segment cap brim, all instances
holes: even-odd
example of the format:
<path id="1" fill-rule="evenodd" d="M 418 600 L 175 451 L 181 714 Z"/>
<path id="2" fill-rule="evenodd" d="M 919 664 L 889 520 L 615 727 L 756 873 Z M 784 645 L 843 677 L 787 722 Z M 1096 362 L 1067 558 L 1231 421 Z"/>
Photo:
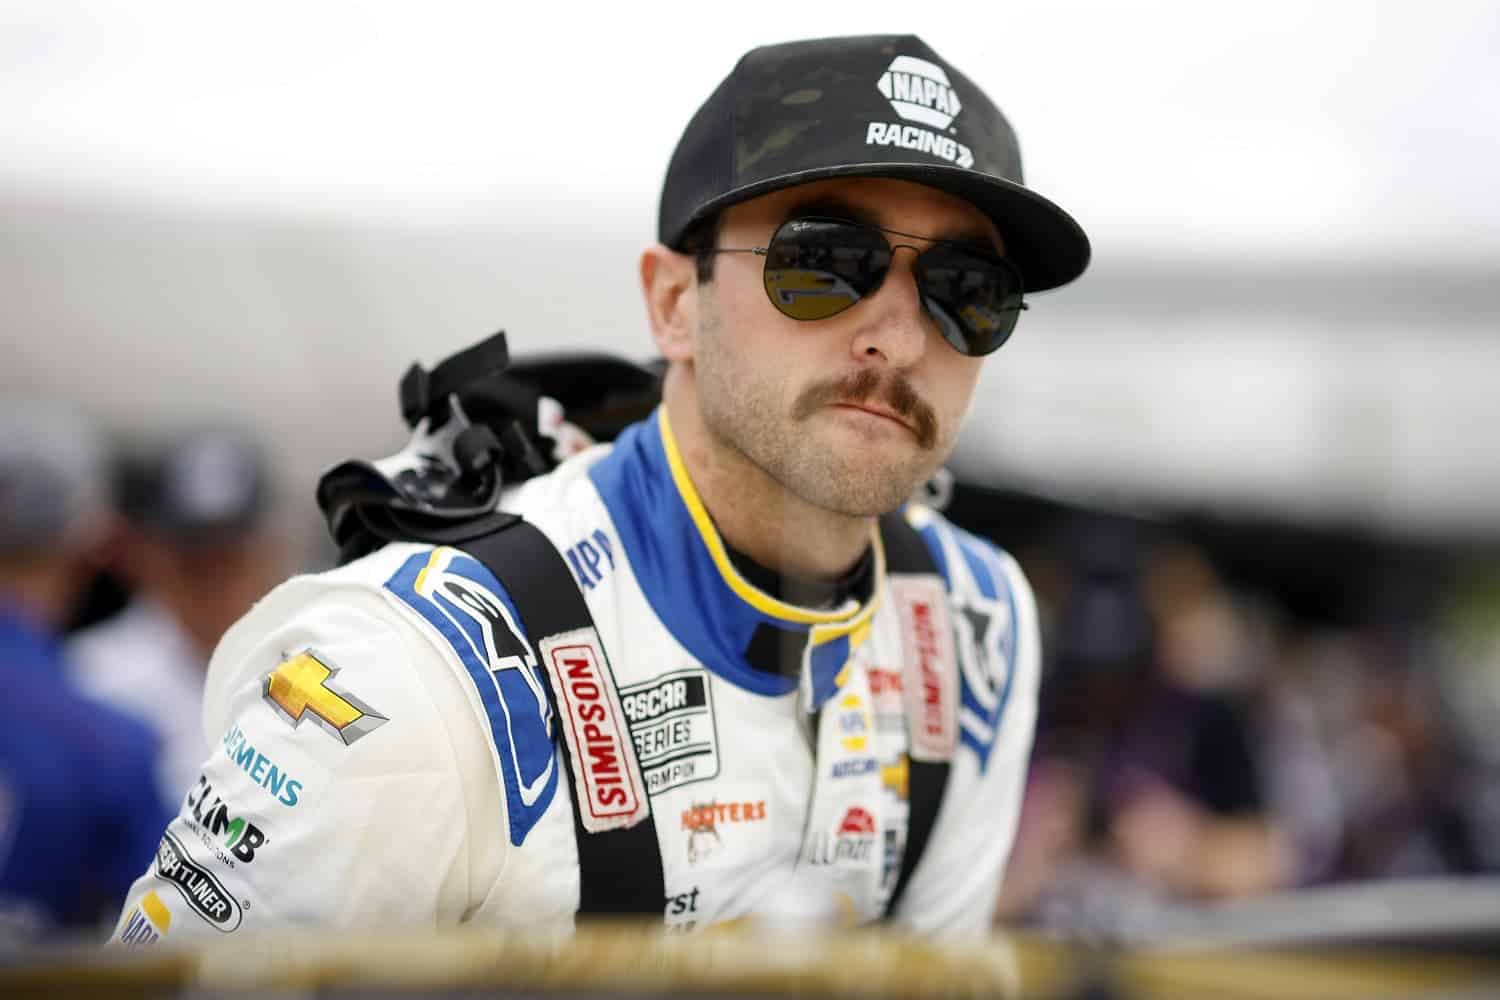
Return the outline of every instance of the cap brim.
<path id="1" fill-rule="evenodd" d="M 1020 269 L 1026 292 L 1039 292 L 1059 287 L 1077 278 L 1087 268 L 1091 253 L 1089 241 L 1081 226 L 1063 209 L 1027 187 L 961 167 L 897 162 L 879 162 L 823 167 L 770 178 L 732 190 L 699 207 L 687 225 L 720 210 L 761 195 L 802 184 L 839 177 L 878 177 L 907 180 L 949 192 L 974 204 L 995 222 L 1005 243 L 1007 257 Z"/>

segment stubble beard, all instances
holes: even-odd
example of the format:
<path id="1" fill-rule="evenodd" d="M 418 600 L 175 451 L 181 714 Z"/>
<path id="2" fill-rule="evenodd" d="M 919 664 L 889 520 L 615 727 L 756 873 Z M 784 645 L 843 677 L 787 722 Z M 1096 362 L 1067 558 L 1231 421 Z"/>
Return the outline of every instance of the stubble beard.
<path id="1" fill-rule="evenodd" d="M 741 363 L 727 346 L 722 322 L 711 296 L 701 296 L 698 355 L 694 366 L 701 412 L 706 427 L 718 442 L 764 472 L 782 488 L 809 505 L 849 517 L 875 517 L 897 509 L 936 471 L 951 447 L 951 435 L 944 433 L 932 408 L 918 397 L 903 377 L 884 377 L 869 370 L 856 375 L 821 380 L 800 391 L 789 413 L 785 407 L 788 382 L 796 372 L 776 373 Z M 826 420 L 825 406 L 839 400 L 876 400 L 898 413 L 914 428 L 915 440 L 902 446 L 872 442 L 858 449 L 840 449 L 830 444 L 826 430 L 816 426 Z"/>

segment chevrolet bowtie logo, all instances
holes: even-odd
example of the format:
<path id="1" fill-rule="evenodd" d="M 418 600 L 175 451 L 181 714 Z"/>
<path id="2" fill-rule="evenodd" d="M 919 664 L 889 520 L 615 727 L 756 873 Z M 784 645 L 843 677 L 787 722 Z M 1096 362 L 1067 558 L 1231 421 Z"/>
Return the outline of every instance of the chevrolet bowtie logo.
<path id="1" fill-rule="evenodd" d="M 331 682 L 338 669 L 327 665 L 310 650 L 287 659 L 265 678 L 263 696 L 273 710 L 295 728 L 308 718 L 345 744 L 350 744 L 387 722 L 387 718 L 346 691 L 335 690 Z"/>

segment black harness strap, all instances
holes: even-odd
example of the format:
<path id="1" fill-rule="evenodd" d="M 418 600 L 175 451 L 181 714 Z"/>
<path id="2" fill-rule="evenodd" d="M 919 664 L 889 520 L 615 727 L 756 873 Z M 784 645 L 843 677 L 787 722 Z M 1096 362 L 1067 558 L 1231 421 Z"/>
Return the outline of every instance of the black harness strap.
<path id="1" fill-rule="evenodd" d="M 896 882 L 886 906 L 885 919 L 890 920 L 895 912 L 929 841 L 948 781 L 951 766 L 945 762 L 931 762 L 908 759 L 909 815 L 907 837 Z M 886 556 L 888 572 L 912 574 L 938 574 L 937 567 L 921 538 L 899 511 L 880 518 L 880 525 Z"/>
<path id="2" fill-rule="evenodd" d="M 486 566 L 497 578 L 516 605 L 537 664 L 542 665 L 541 639 L 594 624 L 575 579 L 554 545 L 534 525 L 518 518 L 494 531 L 463 541 L 462 548 Z M 580 867 L 580 915 L 635 914 L 662 917 L 665 903 L 664 876 L 654 818 L 650 813 L 634 826 L 590 833 L 582 824 L 579 799 L 584 790 L 574 786 L 571 798 Z M 556 693 L 546 669 L 539 670 L 557 726 L 564 724 Z M 576 785 L 568 741 L 559 737 L 557 741 L 571 785 Z M 636 753 L 628 734 L 624 734 L 625 753 Z"/>
<path id="3" fill-rule="evenodd" d="M 534 525 L 518 518 L 482 535 L 465 539 L 460 546 L 489 568 L 516 604 L 537 663 L 542 663 L 540 639 L 594 624 L 574 578 L 554 545 Z M 661 917 L 665 899 L 664 878 L 659 844 L 652 815 L 632 827 L 590 832 L 583 827 L 579 799 L 580 789 L 574 788 L 571 800 L 580 865 L 580 915 L 634 914 Z M 908 832 L 897 879 L 886 908 L 886 920 L 894 914 L 931 837 L 950 773 L 949 763 L 908 760 L 909 808 Z M 880 519 L 889 572 L 937 574 L 937 568 L 920 537 L 899 512 Z M 547 670 L 539 670 L 555 719 L 563 719 Z M 572 785 L 573 766 L 567 740 L 557 740 Z M 626 740 L 628 752 L 634 753 L 634 745 Z"/>

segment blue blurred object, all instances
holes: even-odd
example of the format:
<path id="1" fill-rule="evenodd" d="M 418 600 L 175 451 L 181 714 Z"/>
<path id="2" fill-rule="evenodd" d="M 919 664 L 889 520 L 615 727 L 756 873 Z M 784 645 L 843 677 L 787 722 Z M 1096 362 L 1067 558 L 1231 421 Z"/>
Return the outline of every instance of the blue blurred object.
<path id="1" fill-rule="evenodd" d="M 82 695 L 68 680 L 60 634 L 103 533 L 103 449 L 86 420 L 43 401 L 0 407 L 0 691 L 0 888 L 0 942 L 23 940 L 54 929 L 88 927 L 116 911 L 130 884 L 146 867 L 171 815 L 156 788 L 157 741 L 145 727 Z"/>
<path id="2" fill-rule="evenodd" d="M 0 606 L 0 684 L 7 694 L 0 701 L 0 917 L 12 932 L 94 925 L 123 899 L 130 884 L 148 865 L 171 813 L 159 797 L 153 769 L 156 741 L 145 726 L 77 693 L 66 681 L 58 639 L 11 607 Z"/>

